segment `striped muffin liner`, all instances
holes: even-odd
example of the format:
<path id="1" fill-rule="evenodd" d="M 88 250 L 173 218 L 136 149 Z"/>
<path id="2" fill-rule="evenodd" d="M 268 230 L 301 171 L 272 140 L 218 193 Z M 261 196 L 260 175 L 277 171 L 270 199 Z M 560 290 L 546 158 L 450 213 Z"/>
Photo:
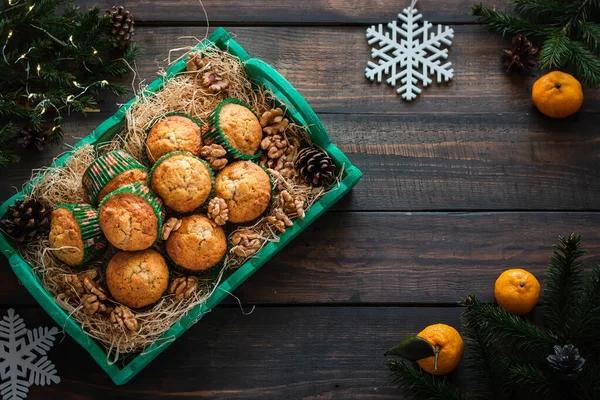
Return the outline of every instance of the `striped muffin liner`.
<path id="1" fill-rule="evenodd" d="M 154 242 L 155 244 L 161 236 L 164 216 L 164 209 L 162 201 L 147 185 L 137 183 L 129 184 L 117 189 L 106 196 L 102 200 L 98 207 L 99 211 L 105 203 L 113 196 L 124 193 L 131 193 L 145 200 L 152 208 L 157 217 L 158 223 L 157 236 Z"/>
<path id="2" fill-rule="evenodd" d="M 201 136 L 204 128 L 204 126 L 201 121 L 188 114 L 179 112 L 170 112 L 163 115 L 152 120 L 149 126 L 146 130 L 146 138 L 151 130 L 155 124 L 168 117 L 173 116 L 178 116 L 187 118 L 194 122 L 200 129 L 200 134 Z M 142 153 L 144 158 L 144 161 L 151 165 L 152 163 L 149 158 L 147 152 L 147 146 L 144 144 Z"/>
<path id="3" fill-rule="evenodd" d="M 102 189 L 113 179 L 122 173 L 132 170 L 139 169 L 139 170 L 148 171 L 146 167 L 137 161 L 134 157 L 123 151 L 119 150 L 115 150 L 107 153 L 94 160 L 90 166 L 86 170 L 83 175 L 82 184 L 92 204 L 96 204 L 103 199 L 97 198 Z"/>
<path id="4" fill-rule="evenodd" d="M 183 155 L 191 157 L 201 162 L 206 167 L 209 172 L 211 179 L 211 189 L 209 194 L 207 198 L 204 203 L 199 206 L 196 210 L 207 206 L 210 200 L 214 197 L 215 183 L 215 177 L 214 172 L 207 161 L 204 160 L 187 151 L 174 151 L 166 154 L 159 158 L 150 170 L 147 185 L 151 188 L 152 177 L 155 170 L 162 162 L 171 157 L 179 155 Z M 190 212 L 194 212 L 194 210 Z"/>
<path id="5" fill-rule="evenodd" d="M 262 152 L 259 147 L 259 149 L 255 155 L 249 155 L 245 154 L 235 148 L 229 141 L 223 131 L 220 124 L 220 112 L 223 107 L 228 104 L 234 104 L 242 106 L 251 111 L 253 115 L 257 116 L 252 110 L 249 105 L 235 98 L 227 98 L 220 103 L 207 118 L 210 125 L 209 129 L 204 135 L 205 138 L 213 141 L 223 146 L 227 151 L 228 156 L 240 160 L 252 160 L 261 156 Z"/>
<path id="6" fill-rule="evenodd" d="M 107 247 L 107 241 L 100 227 L 98 213 L 96 209 L 87 204 L 59 204 L 54 209 L 64 208 L 70 212 L 74 217 L 79 227 L 84 245 L 84 256 L 81 264 L 85 263 L 101 253 Z"/>

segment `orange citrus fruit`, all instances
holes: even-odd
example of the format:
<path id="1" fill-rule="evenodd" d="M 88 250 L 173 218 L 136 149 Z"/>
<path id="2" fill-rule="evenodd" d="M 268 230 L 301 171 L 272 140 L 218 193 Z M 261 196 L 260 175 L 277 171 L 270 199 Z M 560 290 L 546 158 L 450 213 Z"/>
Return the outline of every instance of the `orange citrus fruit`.
<path id="1" fill-rule="evenodd" d="M 496 300 L 500 306 L 512 314 L 521 315 L 529 313 L 537 303 L 540 293 L 540 284 L 533 274 L 523 269 L 510 269 L 503 272 L 498 278 L 495 283 L 494 293 Z"/>
<path id="2" fill-rule="evenodd" d="M 577 79 L 569 74 L 558 71 L 553 71 L 539 78 L 534 84 L 532 90 L 532 100 L 541 113 L 552 118 L 565 118 L 577 112 L 583 104 L 583 93 L 581 85 Z"/>
<path id="3" fill-rule="evenodd" d="M 443 324 L 434 324 L 427 327 L 416 335 L 430 342 L 435 352 L 439 352 L 436 370 L 435 356 L 428 357 L 417 361 L 420 367 L 427 372 L 434 375 L 444 375 L 450 373 L 456 368 L 460 361 L 463 353 L 464 345 L 463 341 L 457 330 L 450 326 Z"/>

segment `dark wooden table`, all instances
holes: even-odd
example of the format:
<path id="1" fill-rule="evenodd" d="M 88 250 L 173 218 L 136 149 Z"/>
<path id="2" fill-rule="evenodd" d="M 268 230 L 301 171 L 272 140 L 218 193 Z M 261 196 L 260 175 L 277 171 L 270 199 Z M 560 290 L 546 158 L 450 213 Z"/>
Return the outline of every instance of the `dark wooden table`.
<path id="1" fill-rule="evenodd" d="M 531 104 L 530 89 L 534 79 L 506 76 L 498 58 L 505 41 L 475 23 L 468 13 L 473 0 L 423 0 L 417 5 L 429 22 L 450 24 L 456 33 L 450 55 L 456 74 L 452 84 L 426 89 L 414 103 L 404 103 L 389 86 L 369 83 L 363 74 L 370 52 L 364 35 L 367 25 L 393 20 L 409 0 L 241 1 L 203 0 L 213 26 L 225 26 L 248 52 L 274 66 L 302 93 L 321 118 L 332 139 L 365 174 L 354 190 L 235 292 L 247 311 L 255 304 L 254 313 L 245 316 L 232 298 L 209 314 L 124 387 L 116 387 L 86 352 L 66 335 L 50 353 L 63 381 L 58 386 L 31 388 L 30 398 L 214 398 L 398 398 L 400 394 L 388 378 L 382 351 L 430 323 L 443 322 L 458 327 L 461 310 L 456 303 L 471 291 L 487 301 L 493 301 L 493 284 L 499 272 L 508 267 L 526 267 L 541 278 L 557 236 L 575 231 L 584 235 L 593 262 L 600 260 L 600 138 L 599 123 L 600 97 L 597 91 L 586 91 L 582 111 L 568 120 L 551 120 L 540 115 Z M 137 64 L 142 79 L 154 80 L 170 49 L 193 43 L 180 36 L 205 36 L 204 13 L 196 0 L 133 0 L 126 3 L 137 19 L 136 38 L 147 50 Z M 65 145 L 25 157 L 22 163 L 0 174 L 0 197 L 6 198 L 29 177 L 32 168 L 44 166 L 118 109 L 113 100 L 101 103 L 99 113 L 69 119 Z M 4 258 L 0 270 L 0 313 L 13 306 L 31 327 L 54 324 L 16 279 Z M 78 4 L 111 7 L 114 1 L 79 0 Z M 508 0 L 483 1 L 504 9 Z"/>

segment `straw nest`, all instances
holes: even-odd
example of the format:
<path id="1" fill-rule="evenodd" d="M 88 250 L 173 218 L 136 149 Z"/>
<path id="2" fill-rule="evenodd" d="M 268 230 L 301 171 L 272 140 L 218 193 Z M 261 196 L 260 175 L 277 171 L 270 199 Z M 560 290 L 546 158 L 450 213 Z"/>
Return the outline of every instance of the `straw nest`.
<path id="1" fill-rule="evenodd" d="M 153 121 L 168 113 L 179 112 L 186 113 L 203 122 L 214 108 L 225 98 L 233 97 L 248 103 L 258 116 L 274 107 L 273 94 L 251 82 L 238 58 L 211 45 L 202 50 L 202 57 L 208 61 L 208 67 L 229 81 L 228 89 L 218 94 L 209 93 L 199 82 L 203 71 L 183 72 L 167 81 L 165 72 L 162 74 L 164 81 L 163 89 L 155 93 L 141 93 L 126 114 L 126 124 L 123 130 L 110 141 L 95 148 L 89 145 L 77 148 L 64 166 L 34 171 L 33 184 L 29 195 L 52 207 L 62 203 L 86 203 L 86 197 L 81 182 L 84 171 L 99 154 L 116 149 L 123 149 L 144 164 L 143 150 L 147 130 Z M 124 353 L 143 352 L 151 343 L 165 344 L 174 339 L 163 335 L 174 324 L 195 307 L 205 302 L 227 275 L 253 257 L 231 251 L 227 256 L 223 266 L 218 274 L 199 279 L 198 288 L 188 297 L 177 301 L 173 295 L 164 295 L 159 302 L 147 309 L 134 311 L 140 328 L 133 333 L 112 324 L 107 316 L 97 313 L 91 316 L 85 314 L 79 296 L 67 297 L 59 296 L 64 289 L 64 275 L 77 273 L 53 257 L 47 238 L 41 237 L 20 249 L 22 255 L 40 277 L 44 286 L 57 302 L 83 329 L 87 334 L 105 347 L 109 362 L 115 362 Z M 244 229 L 252 231 L 261 248 L 270 242 L 279 242 L 279 232 L 267 219 L 284 206 L 278 193 L 284 190 L 294 197 L 301 197 L 305 200 L 304 207 L 305 211 L 328 191 L 335 189 L 337 181 L 327 188 L 313 188 L 295 179 L 289 179 L 271 170 L 275 193 L 274 201 L 263 217 L 251 226 L 240 226 L 229 234 L 229 240 L 237 232 Z M 290 123 L 285 133 L 291 142 L 309 145 L 311 141 L 306 128 Z M 95 269 L 99 272 L 101 284 L 104 268 L 115 251 L 109 249 L 103 258 L 90 263 L 80 270 Z M 171 271 L 171 280 L 183 275 L 180 271 Z M 291 211 L 288 216 L 292 221 L 300 216 Z M 109 299 L 115 306 L 119 304 Z"/>

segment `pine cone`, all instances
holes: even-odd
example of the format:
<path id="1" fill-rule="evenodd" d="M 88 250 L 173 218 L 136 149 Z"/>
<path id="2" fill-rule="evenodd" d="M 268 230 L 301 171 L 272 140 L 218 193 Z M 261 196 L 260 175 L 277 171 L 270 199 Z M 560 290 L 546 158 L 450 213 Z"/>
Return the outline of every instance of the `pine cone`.
<path id="1" fill-rule="evenodd" d="M 566 381 L 573 380 L 582 369 L 585 362 L 585 359 L 579 355 L 579 350 L 572 344 L 562 346 L 556 345 L 554 347 L 554 353 L 546 357 L 550 367 L 556 372 Z"/>
<path id="2" fill-rule="evenodd" d="M 114 6 L 111 10 L 106 11 L 109 16 L 110 14 L 112 25 L 111 34 L 115 40 L 115 46 L 124 51 L 130 44 L 134 30 L 134 20 L 132 14 L 122 6 Z"/>
<path id="3" fill-rule="evenodd" d="M 296 161 L 295 166 L 299 173 L 306 183 L 315 186 L 323 186 L 331 182 L 334 176 L 335 170 L 335 166 L 332 159 L 326 153 L 315 147 L 309 147 L 301 150 Z"/>
<path id="4" fill-rule="evenodd" d="M 21 129 L 20 136 L 17 141 L 23 148 L 30 148 L 34 147 L 38 149 L 36 150 L 42 151 L 49 140 L 49 130 L 35 130 L 32 126 L 28 126 Z"/>
<path id="5" fill-rule="evenodd" d="M 512 48 L 503 50 L 503 55 L 504 65 L 507 72 L 510 72 L 513 68 L 518 71 L 526 73 L 530 71 L 537 63 L 537 56 L 538 50 L 523 34 L 518 34 L 512 38 Z"/>
<path id="6" fill-rule="evenodd" d="M 8 207 L 8 209 L 2 220 L 0 220 L 0 229 L 8 236 L 16 242 L 25 244 L 31 241 L 38 236 L 46 234 L 49 230 L 50 226 L 50 216 L 51 210 L 40 202 L 33 199 L 27 200 L 16 200 L 13 206 Z"/>

